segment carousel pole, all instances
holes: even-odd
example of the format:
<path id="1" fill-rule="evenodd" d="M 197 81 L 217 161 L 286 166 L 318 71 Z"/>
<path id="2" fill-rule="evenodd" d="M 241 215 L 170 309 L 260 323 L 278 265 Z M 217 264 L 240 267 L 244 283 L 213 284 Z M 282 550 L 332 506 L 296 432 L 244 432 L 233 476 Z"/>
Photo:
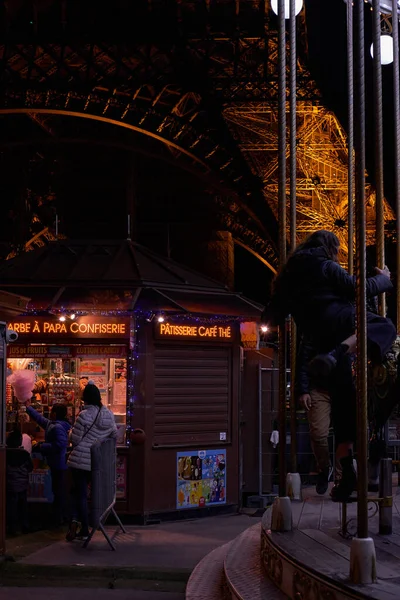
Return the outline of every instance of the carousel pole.
<path id="1" fill-rule="evenodd" d="M 279 227 L 279 263 L 281 268 L 286 262 L 286 36 L 285 13 L 285 0 L 278 0 L 278 205 Z M 271 528 L 275 531 L 289 531 L 292 527 L 292 518 L 290 498 L 286 494 L 286 345 L 286 331 L 285 322 L 280 322 L 278 334 L 279 344 L 278 358 L 279 374 L 279 409 L 278 413 L 279 429 L 279 497 L 275 500 L 272 511 L 272 519 Z"/>
<path id="2" fill-rule="evenodd" d="M 297 106 L 296 99 L 296 77 L 297 63 L 296 40 L 296 25 L 295 0 L 290 0 L 290 19 L 289 23 L 290 39 L 290 75 L 289 80 L 290 102 L 290 206 L 290 248 L 292 252 L 296 246 L 296 185 L 297 181 L 296 140 L 297 133 L 296 110 Z M 296 367 L 297 343 L 297 335 L 296 326 L 293 318 L 291 318 L 290 329 L 291 386 L 290 411 L 291 455 L 291 472 L 287 476 L 287 485 L 288 495 L 295 500 L 301 500 L 301 480 L 297 465 L 297 438 L 296 415 L 296 398 L 294 382 Z"/>
<path id="3" fill-rule="evenodd" d="M 354 64 L 353 41 L 353 5 L 352 1 L 347 1 L 347 66 L 348 88 L 348 273 L 353 276 L 354 266 Z"/>
<path id="4" fill-rule="evenodd" d="M 394 110 L 394 130 L 395 134 L 394 147 L 394 164 L 395 186 L 396 225 L 397 238 L 396 251 L 397 290 L 397 334 L 400 330 L 400 245 L 399 241 L 400 229 L 400 91 L 399 86 L 400 76 L 399 43 L 399 22 L 397 14 L 397 0 L 392 0 L 392 25 L 393 47 L 393 88 Z"/>
<path id="5" fill-rule="evenodd" d="M 383 116 L 382 93 L 381 39 L 380 6 L 380 0 L 372 0 L 373 12 L 373 70 L 374 74 L 373 81 L 374 113 L 374 128 L 375 138 L 374 142 L 375 156 L 375 174 L 376 196 L 376 245 L 377 265 L 381 270 L 385 265 L 385 249 L 384 226 L 384 193 L 383 170 Z M 385 294 L 379 294 L 379 314 L 384 317 L 386 313 L 386 301 Z"/>
<path id="6" fill-rule="evenodd" d="M 368 537 L 367 466 L 367 448 L 368 444 L 367 429 L 367 381 L 366 290 L 366 220 L 365 197 L 365 52 L 364 25 L 364 0 L 355 0 L 355 26 L 356 40 L 355 47 L 356 105 L 358 109 L 355 115 L 355 173 L 356 177 L 355 196 L 356 228 L 356 323 L 357 345 L 357 368 L 356 373 L 357 395 L 357 481 L 358 485 L 357 514 L 357 537 L 352 539 L 350 559 L 350 578 L 353 583 L 371 584 L 376 578 L 376 563 L 375 548 L 373 539 Z"/>

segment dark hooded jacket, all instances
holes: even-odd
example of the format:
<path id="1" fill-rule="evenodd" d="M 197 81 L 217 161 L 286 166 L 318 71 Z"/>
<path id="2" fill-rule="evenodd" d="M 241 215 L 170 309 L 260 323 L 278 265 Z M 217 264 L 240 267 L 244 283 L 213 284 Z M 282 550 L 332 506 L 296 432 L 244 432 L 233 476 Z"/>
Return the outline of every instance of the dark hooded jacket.
<path id="1" fill-rule="evenodd" d="M 342 341 L 344 335 L 350 335 L 354 329 L 355 277 L 351 276 L 337 263 L 329 259 L 324 248 L 319 247 L 300 251 L 291 256 L 282 272 L 276 279 L 272 299 L 266 315 L 275 323 L 280 323 L 288 314 L 292 315 L 301 333 L 305 334 L 320 351 Z M 393 286 L 389 278 L 381 273 L 367 279 L 367 296 L 371 297 L 391 290 Z"/>
<path id="2" fill-rule="evenodd" d="M 33 407 L 29 406 L 27 410 L 28 415 L 34 420 L 45 430 L 45 442 L 40 445 L 40 450 L 43 456 L 45 456 L 48 464 L 51 469 L 63 470 L 67 470 L 67 461 L 66 456 L 69 439 L 69 433 L 71 426 L 68 421 L 60 420 L 53 421 L 46 418 L 36 411 Z"/>
<path id="3" fill-rule="evenodd" d="M 29 482 L 29 474 L 33 469 L 33 464 L 30 456 L 28 452 L 22 448 L 6 448 L 6 480 L 7 492 L 16 493 L 24 492 L 28 490 Z"/>

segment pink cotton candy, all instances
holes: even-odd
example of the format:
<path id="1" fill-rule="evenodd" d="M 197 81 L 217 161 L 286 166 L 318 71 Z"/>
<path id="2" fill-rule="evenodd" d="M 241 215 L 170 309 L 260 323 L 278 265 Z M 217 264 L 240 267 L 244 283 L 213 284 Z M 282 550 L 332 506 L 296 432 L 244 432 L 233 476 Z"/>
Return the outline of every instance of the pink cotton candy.
<path id="1" fill-rule="evenodd" d="M 7 382 L 12 385 L 16 397 L 20 402 L 24 402 L 32 397 L 32 390 L 34 386 L 35 380 L 35 373 L 30 370 L 15 370 L 13 374 L 7 377 Z"/>

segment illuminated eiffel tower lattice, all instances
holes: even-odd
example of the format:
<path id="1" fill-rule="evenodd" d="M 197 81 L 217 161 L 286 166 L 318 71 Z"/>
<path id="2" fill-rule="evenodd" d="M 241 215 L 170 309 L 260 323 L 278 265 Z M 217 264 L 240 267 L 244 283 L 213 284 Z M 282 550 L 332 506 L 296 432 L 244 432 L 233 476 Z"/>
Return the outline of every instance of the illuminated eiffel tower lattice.
<path id="1" fill-rule="evenodd" d="M 320 95 L 317 91 L 314 99 L 310 99 L 310 90 L 317 90 L 315 82 L 303 64 L 298 60 L 298 69 L 297 136 L 297 241 L 301 240 L 307 234 L 322 228 L 334 231 L 339 237 L 343 251 L 342 260 L 345 261 L 348 250 L 347 228 L 348 206 L 348 157 L 346 133 L 334 114 L 323 106 Z M 226 103 L 223 114 L 228 126 L 255 175 L 262 178 L 265 198 L 278 220 L 278 111 L 276 97 L 276 87 L 272 87 L 271 99 L 262 101 L 230 104 Z M 366 184 L 367 244 L 373 244 L 375 237 L 375 193 L 371 185 Z M 271 78 L 277 78 L 277 42 L 273 35 L 269 37 L 270 57 L 275 56 L 276 60 L 270 62 Z M 385 221 L 394 220 L 394 212 L 385 200 Z M 289 209 L 289 176 L 287 182 L 287 196 Z M 287 157 L 289 157 L 289 133 L 287 143 Z M 287 114 L 289 111 L 289 102 L 287 102 Z M 287 51 L 289 59 L 289 45 Z"/>

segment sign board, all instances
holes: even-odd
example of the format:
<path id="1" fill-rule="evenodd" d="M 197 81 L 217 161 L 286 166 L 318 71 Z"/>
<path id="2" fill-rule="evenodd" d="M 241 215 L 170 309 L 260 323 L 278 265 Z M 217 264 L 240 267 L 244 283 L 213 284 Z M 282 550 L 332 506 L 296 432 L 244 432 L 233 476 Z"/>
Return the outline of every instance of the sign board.
<path id="1" fill-rule="evenodd" d="M 29 484 L 27 496 L 28 502 L 53 503 L 52 483 L 50 470 L 47 463 L 39 452 L 32 452 L 32 458 L 34 469 L 29 475 Z"/>
<path id="2" fill-rule="evenodd" d="M 28 339 L 31 341 L 44 341 L 66 339 L 72 340 L 73 339 L 129 339 L 130 335 L 130 322 L 129 318 L 106 317 L 90 316 L 79 317 L 74 320 L 67 319 L 61 322 L 57 317 L 27 316 L 22 316 L 15 318 L 7 324 L 8 328 L 18 333 L 18 340 L 23 341 Z"/>
<path id="3" fill-rule="evenodd" d="M 17 344 L 10 344 L 7 349 L 8 358 L 66 358 L 64 359 L 79 357 L 102 357 L 106 358 L 125 357 L 127 353 L 127 347 L 123 345 L 100 345 L 96 346 L 92 345 L 88 346 L 84 345 L 80 346 L 61 346 L 41 344 L 27 344 L 23 345 Z"/>
<path id="4" fill-rule="evenodd" d="M 234 338 L 234 330 L 232 325 L 218 324 L 185 323 L 184 324 L 166 322 L 156 323 L 155 335 L 157 339 L 191 340 L 213 342 L 232 342 Z"/>
<path id="5" fill-rule="evenodd" d="M 226 503 L 226 449 L 222 450 L 196 450 L 177 453 L 177 509 L 194 508 L 199 508 L 224 504 Z"/>

